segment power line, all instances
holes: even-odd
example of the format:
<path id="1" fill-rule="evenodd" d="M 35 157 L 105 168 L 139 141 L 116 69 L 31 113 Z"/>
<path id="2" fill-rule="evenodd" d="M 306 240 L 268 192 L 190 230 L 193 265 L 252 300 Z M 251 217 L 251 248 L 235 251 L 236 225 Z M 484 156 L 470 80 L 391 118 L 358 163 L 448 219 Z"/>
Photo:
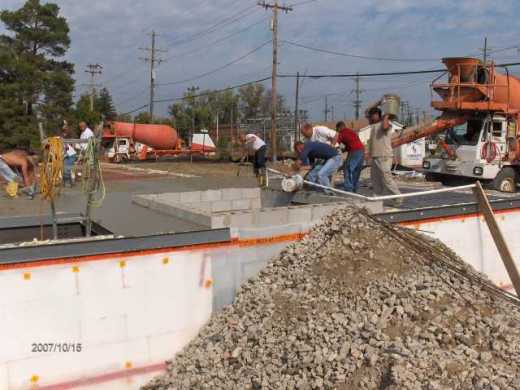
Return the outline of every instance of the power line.
<path id="1" fill-rule="evenodd" d="M 145 108 L 147 108 L 150 106 L 147 104 L 145 105 L 144 105 L 130 111 L 120 114 L 122 117 L 122 115 L 126 115 L 131 114 L 137 111 L 141 110 Z"/>
<path id="2" fill-rule="evenodd" d="M 220 43 L 226 41 L 231 38 L 244 32 L 249 30 L 266 21 L 269 18 L 262 18 L 262 19 L 252 24 L 251 24 L 244 28 L 236 31 L 207 45 L 205 45 L 196 49 L 187 51 L 186 52 L 177 54 L 177 57 L 181 57 L 183 58 L 199 52 L 206 49 L 211 48 Z M 168 58 L 169 59 L 172 57 Z"/>
<path id="3" fill-rule="evenodd" d="M 200 97 L 209 95 L 213 93 L 218 93 L 243 87 L 251 84 L 255 84 L 263 82 L 271 79 L 271 77 L 269 76 L 256 80 L 247 82 L 217 90 L 212 90 L 195 95 L 189 97 L 197 98 L 195 97 Z M 157 103 L 160 103 L 178 101 L 186 99 L 186 97 L 175 97 L 177 98 L 172 98 L 156 100 L 153 102 Z"/>
<path id="4" fill-rule="evenodd" d="M 400 75 L 424 74 L 433 73 L 438 73 L 447 72 L 447 69 L 433 69 L 429 70 L 408 71 L 396 72 L 370 73 L 362 73 L 340 74 L 326 74 L 304 75 L 299 77 L 315 79 L 328 78 L 354 78 L 358 76 L 361 77 L 391 76 Z M 278 76 L 281 78 L 293 78 L 297 75 L 288 74 L 283 74 Z"/>
<path id="5" fill-rule="evenodd" d="M 157 86 L 163 86 L 180 84 L 197 80 L 215 73 L 235 64 L 236 63 L 246 58 L 251 55 L 260 50 L 272 41 L 268 40 L 261 45 L 247 53 L 222 66 L 194 77 L 187 79 L 171 82 L 162 83 L 158 83 Z"/>
<path id="6" fill-rule="evenodd" d="M 307 1 L 303 1 L 295 3 L 290 5 L 291 7 L 295 7 L 303 5 L 314 2 L 319 1 L 317 0 L 305 0 Z"/>
<path id="7" fill-rule="evenodd" d="M 248 16 L 254 12 L 251 12 L 246 15 L 243 15 L 257 6 L 253 5 L 239 11 L 231 16 L 227 17 L 208 28 L 187 36 L 188 37 L 175 40 L 171 41 L 167 46 L 170 47 L 176 45 L 181 45 L 198 39 L 217 30 L 222 26 L 226 26 L 231 24 L 243 18 Z"/>
<path id="8" fill-rule="evenodd" d="M 379 57 L 359 55 L 348 53 L 344 53 L 325 49 L 317 48 L 305 45 L 295 42 L 284 40 L 282 42 L 289 45 L 296 47 L 302 48 L 313 51 L 334 55 L 361 59 L 370 60 L 384 61 L 397 62 L 423 62 L 438 61 L 438 58 L 432 59 L 434 58 L 425 59 L 427 58 L 419 59 L 411 59 L 397 58 Z"/>

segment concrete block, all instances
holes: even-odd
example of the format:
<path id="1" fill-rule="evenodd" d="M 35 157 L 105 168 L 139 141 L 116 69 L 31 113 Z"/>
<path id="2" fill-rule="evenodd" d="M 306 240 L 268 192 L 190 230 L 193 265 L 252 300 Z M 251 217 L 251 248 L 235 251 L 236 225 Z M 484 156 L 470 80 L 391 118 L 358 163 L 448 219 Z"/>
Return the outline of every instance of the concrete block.
<path id="1" fill-rule="evenodd" d="M 231 201 L 221 200 L 222 201 L 218 201 L 212 202 L 211 209 L 212 212 L 220 212 L 232 210 L 231 209 L 232 206 Z"/>
<path id="2" fill-rule="evenodd" d="M 252 226 L 254 222 L 254 218 L 253 213 L 249 212 L 240 212 L 236 213 L 231 213 L 230 216 L 231 221 L 230 222 L 230 226 L 235 227 L 233 228 L 247 227 Z"/>
<path id="3" fill-rule="evenodd" d="M 288 222 L 291 223 L 307 223 L 311 221 L 312 221 L 312 207 L 304 206 L 300 206 L 296 207 L 289 207 L 288 210 L 289 215 L 288 216 Z"/>
<path id="4" fill-rule="evenodd" d="M 166 193 L 160 194 L 155 197 L 155 201 L 160 202 L 164 200 L 166 201 L 175 202 L 179 202 L 181 199 L 181 192 L 176 192 L 178 193 Z"/>
<path id="5" fill-rule="evenodd" d="M 201 191 L 193 191 L 191 192 L 181 192 L 180 195 L 180 202 L 183 203 L 187 203 L 200 202 L 201 200 Z"/>
<path id="6" fill-rule="evenodd" d="M 212 202 L 207 201 L 203 201 L 203 202 L 194 203 L 192 207 L 196 209 L 200 210 L 206 213 L 210 213 L 212 210 Z"/>
<path id="7" fill-rule="evenodd" d="M 208 201 L 212 202 L 222 200 L 222 191 L 220 190 L 207 190 L 209 191 L 205 191 L 201 192 L 201 201 Z"/>
<path id="8" fill-rule="evenodd" d="M 239 200 L 233 200 L 231 205 L 231 209 L 235 211 L 240 210 L 249 210 L 251 207 L 251 201 L 248 199 L 243 199 Z"/>
<path id="9" fill-rule="evenodd" d="M 222 200 L 238 200 L 242 199 L 242 189 L 238 188 L 227 188 L 221 190 L 222 192 Z"/>
<path id="10" fill-rule="evenodd" d="M 260 198 L 250 199 L 251 207 L 251 209 L 258 209 L 262 208 L 262 203 Z"/>
<path id="11" fill-rule="evenodd" d="M 132 203 L 142 207 L 149 208 L 151 200 L 146 196 L 138 195 L 140 196 L 133 196 L 132 199 Z"/>
<path id="12" fill-rule="evenodd" d="M 215 215 L 211 216 L 211 228 L 214 229 L 218 229 L 222 228 L 229 227 L 229 225 L 226 225 L 225 222 L 226 216 L 224 215 Z"/>
<path id="13" fill-rule="evenodd" d="M 248 199 L 260 199 L 261 193 L 260 188 L 243 188 L 242 190 L 242 194 L 243 198 Z"/>
<path id="14" fill-rule="evenodd" d="M 313 205 L 312 208 L 312 221 L 318 221 L 322 219 L 330 214 L 338 207 L 335 203 L 331 205 Z"/>
<path id="15" fill-rule="evenodd" d="M 206 214 L 191 212 L 189 216 L 191 222 L 207 227 L 211 227 L 211 216 Z"/>
<path id="16" fill-rule="evenodd" d="M 288 222 L 288 208 L 271 208 L 269 209 L 261 209 L 255 212 L 254 213 L 254 222 L 258 227 L 263 226 L 273 226 L 287 224 Z"/>

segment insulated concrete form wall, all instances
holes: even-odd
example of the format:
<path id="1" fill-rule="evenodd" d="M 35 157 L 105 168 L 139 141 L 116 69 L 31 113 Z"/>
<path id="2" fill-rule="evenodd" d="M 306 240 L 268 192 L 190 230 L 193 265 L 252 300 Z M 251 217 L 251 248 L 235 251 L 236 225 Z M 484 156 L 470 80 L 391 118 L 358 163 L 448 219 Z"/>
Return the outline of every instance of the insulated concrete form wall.
<path id="1" fill-rule="evenodd" d="M 298 224 L 284 227 L 232 229 L 233 241 L 219 244 L 156 250 L 152 253 L 134 252 L 66 260 L 54 259 L 44 262 L 28 264 L 13 264 L 0 269 L 0 321 L 2 328 L 0 355 L 0 389 L 66 389 L 89 383 L 91 389 L 131 390 L 144 383 L 150 374 L 157 373 L 164 367 L 164 360 L 169 359 L 194 337 L 213 311 L 231 303 L 241 283 L 259 272 L 269 260 L 288 244 L 301 238 L 309 226 Z M 408 226 L 419 229 L 443 241 L 469 263 L 486 274 L 496 283 L 508 289 L 509 280 L 486 226 L 478 215 L 469 215 L 417 222 L 406 222 Z M 510 237 L 516 237 L 520 224 L 520 210 L 498 212 L 498 223 L 508 239 L 514 258 L 520 260 L 520 242 Z M 82 344 L 82 352 L 32 352 L 33 343 Z"/>
<path id="2" fill-rule="evenodd" d="M 246 279 L 254 276 L 289 243 L 301 238 L 304 225 L 297 225 L 289 229 L 278 228 L 233 230 L 234 240 L 225 243 L 159 250 L 153 253 L 135 252 L 62 260 L 58 258 L 36 263 L 10 265 L 0 269 L 0 321 L 2 328 L 0 355 L 0 389 L 18 390 L 25 389 L 67 389 L 89 384 L 91 389 L 136 389 L 164 367 L 164 361 L 169 359 L 194 337 L 213 312 L 232 302 L 237 290 Z M 58 344 L 69 351 L 33 352 L 33 344 Z M 70 344 L 81 345 L 81 352 L 72 352 Z"/>
<path id="3" fill-rule="evenodd" d="M 408 222 L 403 224 L 419 230 L 423 233 L 438 239 L 450 248 L 475 269 L 487 275 L 495 284 L 511 293 L 515 293 L 508 275 L 483 216 L 473 215 L 438 218 L 424 221 Z M 520 233 L 520 209 L 494 212 L 499 226 L 504 236 L 518 268 L 520 265 L 520 242 L 517 238 Z"/>

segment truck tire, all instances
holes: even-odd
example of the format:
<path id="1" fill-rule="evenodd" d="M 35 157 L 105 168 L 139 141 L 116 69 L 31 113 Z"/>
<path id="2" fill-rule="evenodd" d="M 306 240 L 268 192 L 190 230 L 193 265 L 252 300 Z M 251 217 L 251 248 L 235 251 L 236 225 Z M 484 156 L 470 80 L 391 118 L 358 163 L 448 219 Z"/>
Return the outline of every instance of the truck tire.
<path id="1" fill-rule="evenodd" d="M 518 180 L 518 176 L 516 172 L 513 168 L 509 167 L 504 167 L 498 174 L 492 182 L 493 189 L 503 192 L 513 193 L 516 192 L 516 187 Z"/>
<path id="2" fill-rule="evenodd" d="M 438 182 L 439 180 L 440 179 L 438 174 L 436 173 L 430 172 L 426 172 L 425 175 L 425 180 L 428 182 Z"/>
<path id="3" fill-rule="evenodd" d="M 440 174 L 438 177 L 438 181 L 440 181 L 443 186 L 452 186 L 456 184 L 457 184 L 457 177 L 452 176 L 450 175 Z"/>

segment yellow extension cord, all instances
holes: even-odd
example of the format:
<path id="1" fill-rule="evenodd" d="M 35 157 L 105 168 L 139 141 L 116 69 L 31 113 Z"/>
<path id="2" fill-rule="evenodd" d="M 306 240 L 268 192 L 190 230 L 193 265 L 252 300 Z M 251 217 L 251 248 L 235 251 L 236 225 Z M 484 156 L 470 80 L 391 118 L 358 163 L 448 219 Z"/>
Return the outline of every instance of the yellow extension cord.
<path id="1" fill-rule="evenodd" d="M 51 201 L 55 199 L 60 194 L 63 181 L 63 159 L 64 155 L 63 150 L 63 143 L 61 137 L 52 137 L 47 139 L 46 143 L 43 147 L 43 159 L 40 172 L 40 188 L 43 199 Z"/>
<path id="2" fill-rule="evenodd" d="M 97 208 L 101 206 L 106 195 L 106 191 L 99 159 L 96 156 L 96 141 L 93 136 L 92 138 L 90 138 L 86 148 L 83 152 L 81 172 L 82 174 L 82 190 L 85 194 L 90 195 L 89 200 L 91 206 Z"/>

